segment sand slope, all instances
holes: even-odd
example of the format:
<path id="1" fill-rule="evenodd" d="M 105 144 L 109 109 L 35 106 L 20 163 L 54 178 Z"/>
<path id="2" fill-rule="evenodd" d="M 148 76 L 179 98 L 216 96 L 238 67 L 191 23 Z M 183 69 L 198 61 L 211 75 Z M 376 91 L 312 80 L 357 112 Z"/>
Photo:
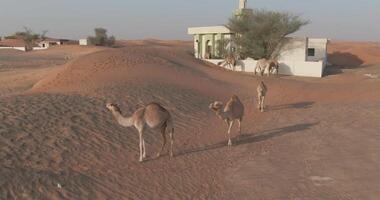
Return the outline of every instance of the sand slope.
<path id="1" fill-rule="evenodd" d="M 378 79 L 370 79 L 363 76 L 364 71 L 344 72 L 321 79 L 310 79 L 287 77 L 258 78 L 247 74 L 232 73 L 194 59 L 191 54 L 190 42 L 146 40 L 120 42 L 124 47 L 116 49 L 103 49 L 79 55 L 50 73 L 46 73 L 31 89 L 22 94 L 8 95 L 0 98 L 0 198 L 5 199 L 254 199 L 376 199 L 380 194 L 377 186 L 380 180 L 379 137 L 380 85 Z M 157 160 L 153 156 L 160 149 L 161 137 L 158 131 L 147 131 L 146 136 L 148 159 L 145 163 L 138 163 L 138 137 L 135 129 L 120 127 L 105 108 L 105 102 L 118 103 L 126 116 L 141 106 L 152 101 L 160 102 L 173 114 L 175 125 L 175 158 L 171 159 L 166 154 Z M 207 109 L 212 100 L 226 100 L 233 94 L 238 94 L 246 107 L 246 114 L 243 124 L 243 135 L 233 140 L 235 147 L 226 148 L 225 124 Z M 259 113 L 255 107 L 255 87 L 262 78 L 269 87 L 267 112 Z M 366 72 L 377 72 L 377 65 L 366 68 Z M 343 48 L 332 44 L 337 49 Z"/>

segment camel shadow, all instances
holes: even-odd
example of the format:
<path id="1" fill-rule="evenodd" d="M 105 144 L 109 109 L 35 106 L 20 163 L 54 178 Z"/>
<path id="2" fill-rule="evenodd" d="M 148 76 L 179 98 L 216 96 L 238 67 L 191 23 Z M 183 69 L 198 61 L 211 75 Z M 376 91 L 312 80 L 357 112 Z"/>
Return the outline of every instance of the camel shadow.
<path id="1" fill-rule="evenodd" d="M 315 104 L 315 102 L 300 102 L 296 103 L 280 105 L 268 106 L 267 105 L 267 110 L 271 111 L 287 109 L 306 109 L 312 107 L 313 104 Z"/>
<path id="2" fill-rule="evenodd" d="M 319 124 L 319 122 L 315 122 L 317 123 L 307 123 L 294 125 L 280 128 L 263 131 L 255 134 L 244 134 L 239 137 L 239 135 L 233 142 L 233 146 L 241 145 L 246 144 L 255 143 L 263 141 L 282 136 L 293 133 L 310 129 L 310 128 Z M 196 148 L 185 150 L 182 151 L 176 154 L 176 156 L 180 156 L 185 155 L 202 152 L 212 150 L 218 149 L 223 147 L 227 147 L 227 140 L 218 143 Z"/>

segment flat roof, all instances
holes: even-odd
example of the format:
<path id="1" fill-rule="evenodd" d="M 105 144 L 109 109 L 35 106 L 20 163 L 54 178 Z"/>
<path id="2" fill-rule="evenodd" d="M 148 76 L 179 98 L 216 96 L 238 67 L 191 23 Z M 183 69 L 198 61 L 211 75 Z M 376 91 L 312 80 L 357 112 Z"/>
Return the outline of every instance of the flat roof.
<path id="1" fill-rule="evenodd" d="M 234 33 L 231 30 L 224 26 L 209 26 L 207 27 L 192 27 L 188 28 L 188 34 L 192 35 L 199 34 L 209 34 L 226 33 Z"/>

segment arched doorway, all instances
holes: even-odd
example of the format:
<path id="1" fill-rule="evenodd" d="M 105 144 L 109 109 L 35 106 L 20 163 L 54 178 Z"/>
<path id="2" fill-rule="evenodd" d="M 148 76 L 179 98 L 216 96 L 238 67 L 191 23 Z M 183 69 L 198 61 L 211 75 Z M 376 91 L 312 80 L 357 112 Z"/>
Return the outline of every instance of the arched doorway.
<path id="1" fill-rule="evenodd" d="M 205 54 L 205 59 L 211 59 L 212 55 L 212 45 L 210 41 L 211 40 L 207 40 L 205 44 L 206 49 Z"/>

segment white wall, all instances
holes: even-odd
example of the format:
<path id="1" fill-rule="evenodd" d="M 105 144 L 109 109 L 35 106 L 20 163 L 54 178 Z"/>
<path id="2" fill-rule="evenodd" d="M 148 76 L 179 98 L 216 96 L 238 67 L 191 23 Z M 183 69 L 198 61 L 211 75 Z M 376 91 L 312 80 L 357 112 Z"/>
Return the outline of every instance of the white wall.
<path id="1" fill-rule="evenodd" d="M 323 75 L 324 63 L 323 61 L 316 62 L 298 61 L 279 61 L 280 65 L 279 70 L 279 74 L 286 75 L 302 76 L 309 77 L 322 77 Z M 253 73 L 255 69 L 257 61 L 252 59 L 247 59 L 245 60 L 240 60 L 237 62 L 237 66 L 235 67 L 235 71 L 240 71 Z M 224 61 L 220 59 L 208 59 L 210 60 L 205 60 L 205 61 L 218 65 L 218 63 Z M 225 66 L 224 68 L 232 70 L 228 67 L 230 66 Z"/>
<path id="2" fill-rule="evenodd" d="M 79 41 L 79 45 L 86 45 L 84 46 L 88 45 L 88 40 L 86 39 L 80 39 Z"/>
<path id="3" fill-rule="evenodd" d="M 11 49 L 23 51 L 26 51 L 26 48 L 24 47 L 0 47 L 0 49 Z"/>
<path id="4" fill-rule="evenodd" d="M 306 52 L 307 42 L 306 38 L 290 38 L 290 40 L 282 49 L 279 58 L 279 60 L 300 61 L 305 61 L 306 59 Z"/>
<path id="5" fill-rule="evenodd" d="M 307 56 L 307 61 L 327 61 L 327 48 L 328 40 L 326 39 L 319 39 L 309 38 L 308 40 L 308 44 L 307 48 L 314 48 L 315 50 L 315 55 L 313 56 Z"/>
<path id="6" fill-rule="evenodd" d="M 48 47 L 33 47 L 33 50 L 44 50 L 48 49 Z"/>
<path id="7" fill-rule="evenodd" d="M 210 26 L 208 27 L 194 27 L 188 28 L 188 33 L 189 35 L 204 34 L 218 34 L 227 33 L 231 33 L 233 32 L 226 27 L 224 26 Z"/>

